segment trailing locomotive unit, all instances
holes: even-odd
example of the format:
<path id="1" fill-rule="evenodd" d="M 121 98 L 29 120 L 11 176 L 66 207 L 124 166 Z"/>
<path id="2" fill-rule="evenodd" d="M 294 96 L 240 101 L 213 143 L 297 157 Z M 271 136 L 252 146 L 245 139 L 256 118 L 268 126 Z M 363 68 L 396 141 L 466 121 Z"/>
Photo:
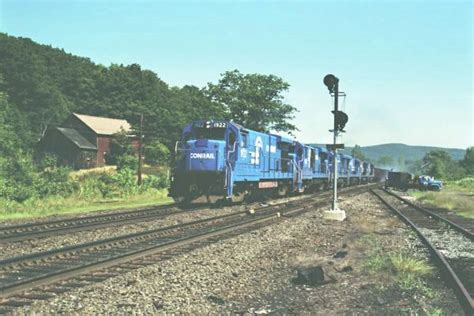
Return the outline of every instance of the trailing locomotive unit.
<path id="1" fill-rule="evenodd" d="M 172 175 L 170 194 L 176 201 L 195 201 L 212 202 L 224 198 L 231 201 L 241 201 L 247 196 L 258 195 L 262 193 L 270 193 L 275 196 L 284 196 L 291 192 L 302 192 L 306 189 L 313 191 L 328 188 L 331 184 L 332 157 L 334 153 L 323 148 L 305 145 L 291 139 L 278 135 L 253 131 L 232 122 L 231 121 L 195 121 L 184 128 L 181 141 L 176 143 L 176 163 Z M 338 154 L 338 162 L 339 186 L 372 181 L 374 166 L 346 155 Z"/>
<path id="2" fill-rule="evenodd" d="M 217 198 L 224 198 L 233 201 L 242 201 L 247 194 L 254 194 L 262 190 L 271 191 L 282 197 L 291 191 L 303 191 L 303 180 L 301 167 L 304 160 L 304 146 L 294 140 L 277 135 L 252 131 L 232 122 L 224 121 L 195 121 L 184 128 L 181 141 L 176 144 L 176 164 L 172 176 L 170 194 L 175 200 L 180 201 L 186 200 L 213 201 Z"/>

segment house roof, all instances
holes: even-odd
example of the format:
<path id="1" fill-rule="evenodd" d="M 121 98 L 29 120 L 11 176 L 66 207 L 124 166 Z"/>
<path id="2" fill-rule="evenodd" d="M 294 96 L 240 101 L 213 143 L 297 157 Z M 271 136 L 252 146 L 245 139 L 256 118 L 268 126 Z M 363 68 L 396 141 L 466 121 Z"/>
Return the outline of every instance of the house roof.
<path id="1" fill-rule="evenodd" d="M 131 132 L 131 126 L 126 120 L 120 119 L 116 119 L 101 117 L 73 113 L 74 117 L 75 116 L 90 128 L 97 134 L 106 135 L 111 135 L 120 132 L 122 128 L 125 132 Z"/>
<path id="2" fill-rule="evenodd" d="M 77 130 L 70 128 L 56 127 L 56 129 L 60 132 L 68 139 L 81 149 L 92 150 L 97 150 L 97 147 L 91 143 L 81 135 L 77 131 Z"/>

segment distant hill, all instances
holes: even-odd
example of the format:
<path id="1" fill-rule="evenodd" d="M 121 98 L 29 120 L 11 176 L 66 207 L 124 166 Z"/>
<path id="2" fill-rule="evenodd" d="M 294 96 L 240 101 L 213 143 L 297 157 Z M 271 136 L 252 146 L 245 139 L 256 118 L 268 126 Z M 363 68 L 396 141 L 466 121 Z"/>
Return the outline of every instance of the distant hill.
<path id="1" fill-rule="evenodd" d="M 367 158 L 373 161 L 377 161 L 382 157 L 392 157 L 395 161 L 401 157 L 405 160 L 420 160 L 430 151 L 439 149 L 447 151 L 451 156 L 454 160 L 460 160 L 464 158 L 465 153 L 465 149 L 449 148 L 426 146 L 419 146 L 409 145 L 398 143 L 391 143 L 387 144 L 384 144 L 368 146 L 361 146 L 361 150 Z M 346 154 L 350 154 L 353 148 L 354 147 L 346 147 L 343 152 Z"/>
<path id="2" fill-rule="evenodd" d="M 422 146 L 417 146 L 409 145 L 398 143 L 390 143 L 388 144 L 384 144 L 369 146 L 365 146 L 361 148 L 365 156 L 372 160 L 377 160 L 383 156 L 389 156 L 394 158 L 403 157 L 408 160 L 419 160 L 423 158 L 429 151 L 436 150 L 445 150 L 450 154 L 452 158 L 456 160 L 460 160 L 464 158 L 465 153 L 465 149 L 447 148 L 440 147 Z M 344 151 L 350 153 L 353 147 L 349 147 Z"/>

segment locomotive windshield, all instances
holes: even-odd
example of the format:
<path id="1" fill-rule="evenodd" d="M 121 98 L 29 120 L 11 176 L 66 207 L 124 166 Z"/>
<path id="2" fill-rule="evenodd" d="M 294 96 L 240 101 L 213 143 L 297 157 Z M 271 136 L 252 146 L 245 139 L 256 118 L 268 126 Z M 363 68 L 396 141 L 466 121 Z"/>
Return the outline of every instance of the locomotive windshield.
<path id="1" fill-rule="evenodd" d="M 194 128 L 195 136 L 196 139 L 205 139 L 220 140 L 224 140 L 225 138 L 225 133 L 226 129 L 224 128 Z"/>
<path id="2" fill-rule="evenodd" d="M 207 122 L 195 122 L 193 125 L 193 135 L 188 135 L 191 137 L 187 139 L 202 139 L 225 140 L 225 132 L 228 125 L 224 122 L 217 122 L 209 121 Z"/>

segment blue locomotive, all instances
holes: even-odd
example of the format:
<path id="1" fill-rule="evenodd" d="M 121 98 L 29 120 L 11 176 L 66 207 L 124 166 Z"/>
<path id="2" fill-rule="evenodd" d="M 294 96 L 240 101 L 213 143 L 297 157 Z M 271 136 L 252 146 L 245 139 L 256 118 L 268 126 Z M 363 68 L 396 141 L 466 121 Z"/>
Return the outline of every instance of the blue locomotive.
<path id="1" fill-rule="evenodd" d="M 322 190 L 331 186 L 331 176 L 333 152 L 321 147 L 306 145 L 284 136 L 250 130 L 233 122 L 211 120 L 209 121 L 196 121 L 189 124 L 183 129 L 182 138 L 175 146 L 176 160 L 171 179 L 170 196 L 177 201 L 192 201 L 213 202 L 222 198 L 232 201 L 241 201 L 248 197 L 258 196 L 262 194 L 282 197 L 294 192 L 301 193 L 307 190 Z M 338 154 L 339 186 L 372 181 L 374 174 L 373 165 L 353 158 L 350 156 Z"/>

